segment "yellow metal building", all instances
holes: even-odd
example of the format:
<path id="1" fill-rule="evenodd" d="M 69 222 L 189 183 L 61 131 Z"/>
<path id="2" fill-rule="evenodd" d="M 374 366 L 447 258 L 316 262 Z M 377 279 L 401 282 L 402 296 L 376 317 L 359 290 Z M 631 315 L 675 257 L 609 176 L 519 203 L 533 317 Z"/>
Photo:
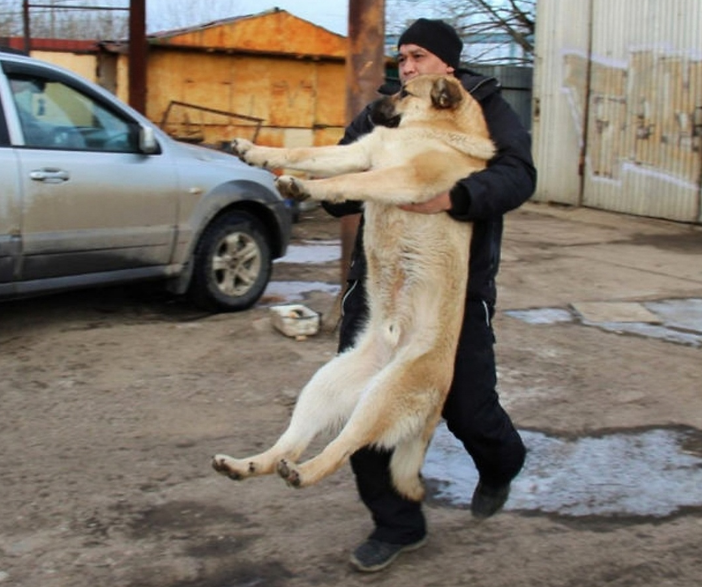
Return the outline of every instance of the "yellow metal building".
<path id="1" fill-rule="evenodd" d="M 336 143 L 344 132 L 346 96 L 345 65 L 348 39 L 280 9 L 273 9 L 262 13 L 215 21 L 197 26 L 149 35 L 148 44 L 146 95 L 146 115 L 174 137 L 186 141 L 216 145 L 238 136 L 256 139 L 258 143 L 276 146 L 320 145 Z M 36 43 L 31 55 L 71 69 L 102 85 L 126 102 L 129 94 L 127 44 L 108 42 L 93 44 L 94 50 L 75 50 L 70 42 L 50 42 L 48 51 L 39 48 L 48 43 Z"/>
<path id="2" fill-rule="evenodd" d="M 147 74 L 147 116 L 177 138 L 214 144 L 239 136 L 247 136 L 267 145 L 286 146 L 327 144 L 338 141 L 342 134 L 345 121 L 345 58 L 347 50 L 347 39 L 278 8 L 260 14 L 217 21 L 195 27 L 150 35 Z"/>

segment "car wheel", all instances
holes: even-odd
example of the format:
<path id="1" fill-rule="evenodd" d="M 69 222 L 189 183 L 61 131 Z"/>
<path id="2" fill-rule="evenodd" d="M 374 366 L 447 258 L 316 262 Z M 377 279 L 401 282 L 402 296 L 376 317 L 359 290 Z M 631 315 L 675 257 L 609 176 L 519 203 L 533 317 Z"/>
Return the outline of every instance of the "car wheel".
<path id="1" fill-rule="evenodd" d="M 238 311 L 251 307 L 262 295 L 269 281 L 272 265 L 270 245 L 259 222 L 251 216 L 240 213 L 224 215 L 206 228 L 196 248 L 192 280 L 189 290 L 190 297 L 195 304 L 207 310 L 226 311 Z"/>

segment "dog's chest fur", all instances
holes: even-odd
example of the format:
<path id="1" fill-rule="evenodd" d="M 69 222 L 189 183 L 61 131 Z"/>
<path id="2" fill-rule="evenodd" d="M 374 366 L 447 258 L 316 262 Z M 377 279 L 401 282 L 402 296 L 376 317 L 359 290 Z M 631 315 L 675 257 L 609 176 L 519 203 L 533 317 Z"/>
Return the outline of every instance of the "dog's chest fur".
<path id="1" fill-rule="evenodd" d="M 364 246 L 381 262 L 388 265 L 400 264 L 407 270 L 412 269 L 419 270 L 425 266 L 431 267 L 443 264 L 446 257 L 465 256 L 461 254 L 461 249 L 465 249 L 470 235 L 471 226 L 467 223 L 458 223 L 445 213 L 433 214 L 421 214 L 404 211 L 393 205 L 386 205 L 374 202 L 366 202 L 364 210 L 365 221 L 364 232 Z M 432 278 L 435 271 L 430 271 Z"/>

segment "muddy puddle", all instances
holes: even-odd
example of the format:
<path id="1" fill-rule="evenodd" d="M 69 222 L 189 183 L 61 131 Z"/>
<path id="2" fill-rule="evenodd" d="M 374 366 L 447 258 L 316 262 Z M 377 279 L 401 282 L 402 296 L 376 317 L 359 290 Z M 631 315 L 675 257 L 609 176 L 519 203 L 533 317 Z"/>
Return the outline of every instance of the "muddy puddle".
<path id="1" fill-rule="evenodd" d="M 338 262 L 341 257 L 341 246 L 339 240 L 311 240 L 289 246 L 285 256 L 274 261 L 275 264 L 302 264 L 319 265 L 332 262 Z M 331 283 L 319 281 L 299 281 L 291 280 L 285 281 L 271 280 L 264 293 L 263 300 L 275 299 L 277 304 L 281 302 L 288 303 L 303 301 L 309 294 L 315 292 L 327 293 L 334 296 L 342 289 L 339 283 Z"/>
<path id="2" fill-rule="evenodd" d="M 286 303 L 291 302 L 297 302 L 303 300 L 307 294 L 314 292 L 321 292 L 336 295 L 341 289 L 339 284 L 334 284 L 323 282 L 295 281 L 271 281 L 268 286 L 264 295 L 264 299 L 268 298 L 273 299 L 278 303 L 282 300 Z"/>
<path id="3" fill-rule="evenodd" d="M 702 507 L 702 432 L 691 428 L 678 427 L 610 431 L 597 435 L 569 438 L 553 436 L 537 431 L 521 431 L 528 453 L 524 469 L 513 484 L 510 498 L 505 509 L 563 515 L 572 517 L 585 516 L 625 517 L 629 516 L 660 517 L 669 516 L 684 508 Z M 442 423 L 438 428 L 429 449 L 423 472 L 431 491 L 432 498 L 452 507 L 469 507 L 472 492 L 477 482 L 477 472 L 462 446 Z"/>
<path id="4" fill-rule="evenodd" d="M 339 240 L 310 240 L 303 241 L 299 244 L 291 244 L 288 248 L 285 256 L 273 262 L 277 263 L 316 264 L 338 261 L 341 257 L 341 245 Z"/>

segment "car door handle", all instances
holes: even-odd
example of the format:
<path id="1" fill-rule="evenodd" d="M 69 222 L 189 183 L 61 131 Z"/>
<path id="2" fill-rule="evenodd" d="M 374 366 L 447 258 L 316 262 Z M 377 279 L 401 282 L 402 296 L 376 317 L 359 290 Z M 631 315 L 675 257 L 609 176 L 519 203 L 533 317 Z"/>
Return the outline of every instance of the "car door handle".
<path id="1" fill-rule="evenodd" d="M 38 169 L 30 172 L 30 178 L 35 181 L 42 181 L 48 183 L 58 183 L 66 181 L 70 179 L 70 175 L 67 171 L 58 169 Z"/>

